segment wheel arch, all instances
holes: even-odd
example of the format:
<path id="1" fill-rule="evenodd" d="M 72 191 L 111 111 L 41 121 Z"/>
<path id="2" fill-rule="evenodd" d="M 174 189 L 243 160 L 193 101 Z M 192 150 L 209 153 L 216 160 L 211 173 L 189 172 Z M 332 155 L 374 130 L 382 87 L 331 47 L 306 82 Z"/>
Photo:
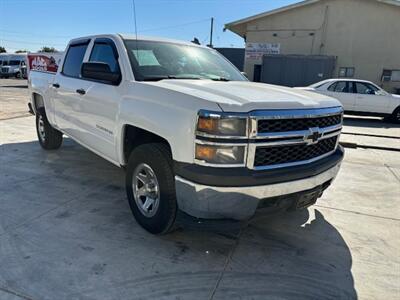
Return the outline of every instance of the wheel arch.
<path id="1" fill-rule="evenodd" d="M 45 109 L 44 99 L 42 95 L 36 92 L 33 92 L 32 95 L 32 104 L 35 113 L 41 108 Z"/>
<path id="2" fill-rule="evenodd" d="M 128 161 L 130 154 L 134 148 L 140 145 L 151 143 L 161 143 L 166 144 L 171 154 L 172 159 L 172 148 L 168 140 L 161 136 L 148 130 L 141 128 L 131 124 L 124 124 L 121 131 L 121 141 L 120 154 L 122 165 L 126 165 Z"/>

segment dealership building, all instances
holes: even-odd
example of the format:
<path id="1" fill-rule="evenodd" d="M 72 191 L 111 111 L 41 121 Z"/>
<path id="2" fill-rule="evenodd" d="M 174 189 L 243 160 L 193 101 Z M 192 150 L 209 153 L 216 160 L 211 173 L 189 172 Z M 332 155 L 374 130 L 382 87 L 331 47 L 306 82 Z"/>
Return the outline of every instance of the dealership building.
<path id="1" fill-rule="evenodd" d="M 277 76 L 277 72 L 285 70 L 285 74 L 292 73 L 299 78 L 308 76 L 308 81 L 319 81 L 318 79 L 337 77 L 346 77 L 370 80 L 382 86 L 389 91 L 394 91 L 400 87 L 400 1 L 394 0 L 307 0 L 298 3 L 249 17 L 226 24 L 225 28 L 243 37 L 246 42 L 244 69 L 251 80 L 282 84 L 283 75 Z M 291 77 L 288 82 L 299 82 Z"/>

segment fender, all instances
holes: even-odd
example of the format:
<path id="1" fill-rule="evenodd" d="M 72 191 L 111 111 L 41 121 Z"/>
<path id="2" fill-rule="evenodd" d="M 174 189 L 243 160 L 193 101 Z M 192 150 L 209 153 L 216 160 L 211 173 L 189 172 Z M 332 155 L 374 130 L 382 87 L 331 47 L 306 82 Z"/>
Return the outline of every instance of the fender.
<path id="1" fill-rule="evenodd" d="M 188 95 L 167 89 L 151 84 L 140 82 L 128 82 L 126 88 L 126 92 L 120 101 L 119 112 L 117 116 L 116 140 L 116 152 L 121 165 L 126 165 L 123 152 L 124 136 L 124 129 L 126 125 L 131 125 L 150 132 L 163 138 L 169 142 L 171 149 L 173 159 L 177 161 L 193 163 L 195 130 L 198 109 L 207 109 L 220 110 L 218 106 L 214 103 L 204 101 Z"/>

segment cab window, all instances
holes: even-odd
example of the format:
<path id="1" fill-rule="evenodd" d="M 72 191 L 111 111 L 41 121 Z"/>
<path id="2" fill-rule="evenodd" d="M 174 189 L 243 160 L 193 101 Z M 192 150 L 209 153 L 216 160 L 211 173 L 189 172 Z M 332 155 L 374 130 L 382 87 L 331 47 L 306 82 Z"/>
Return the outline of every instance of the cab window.
<path id="1" fill-rule="evenodd" d="M 78 44 L 72 45 L 70 46 L 66 55 L 63 67 L 62 73 L 67 76 L 72 77 L 80 78 L 81 76 L 81 67 L 84 57 L 88 44 L 89 43 L 85 43 L 83 44 Z"/>
<path id="2" fill-rule="evenodd" d="M 93 47 L 90 57 L 89 61 L 94 62 L 100 62 L 107 63 L 109 66 L 111 71 L 115 73 L 120 73 L 120 70 L 117 57 L 116 58 L 115 48 L 109 43 L 102 43 L 104 42 L 98 43 L 96 42 Z"/>

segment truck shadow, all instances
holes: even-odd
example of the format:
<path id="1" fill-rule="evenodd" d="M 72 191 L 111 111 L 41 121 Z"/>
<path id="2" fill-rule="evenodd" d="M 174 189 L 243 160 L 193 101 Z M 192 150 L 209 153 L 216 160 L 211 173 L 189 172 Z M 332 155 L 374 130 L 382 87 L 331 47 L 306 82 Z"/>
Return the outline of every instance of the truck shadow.
<path id="1" fill-rule="evenodd" d="M 233 299 L 264 299 L 268 298 L 287 299 L 357 299 L 357 294 L 354 288 L 354 280 L 351 272 L 352 262 L 351 252 L 345 241 L 338 230 L 326 220 L 322 212 L 314 207 L 292 212 L 282 211 L 267 213 L 258 213 L 250 222 L 237 222 L 229 220 L 202 220 L 190 222 L 187 216 L 183 226 L 184 230 L 194 230 L 203 234 L 216 234 L 234 240 L 235 244 L 231 250 L 228 266 L 220 283 L 220 292 L 215 295 Z"/>
<path id="2" fill-rule="evenodd" d="M 180 214 L 179 219 L 182 229 L 162 237 L 152 236 L 140 228 L 133 219 L 125 197 L 124 184 L 124 172 L 68 139 L 65 139 L 63 147 L 57 151 L 44 152 L 36 141 L 0 145 L 0 188 L 1 192 L 0 229 L 1 245 L 0 254 L 6 267 L 0 267 L 0 282 L 7 282 L 11 290 L 23 290 L 39 299 L 49 295 L 40 293 L 47 291 L 56 299 L 109 299 L 122 291 L 127 295 L 136 295 L 142 299 L 174 298 L 179 299 L 208 299 L 212 290 L 216 299 L 357 299 L 351 270 L 352 260 L 350 249 L 336 227 L 326 220 L 323 212 L 313 208 L 296 212 L 268 215 L 260 214 L 248 222 L 200 220 Z M 30 278 L 39 272 L 46 281 L 32 282 Z M 6 266 L 23 266 L 25 275 L 11 269 Z M 15 249 L 3 253 L 1 249 Z M 88 288 L 85 282 L 92 282 Z"/>

